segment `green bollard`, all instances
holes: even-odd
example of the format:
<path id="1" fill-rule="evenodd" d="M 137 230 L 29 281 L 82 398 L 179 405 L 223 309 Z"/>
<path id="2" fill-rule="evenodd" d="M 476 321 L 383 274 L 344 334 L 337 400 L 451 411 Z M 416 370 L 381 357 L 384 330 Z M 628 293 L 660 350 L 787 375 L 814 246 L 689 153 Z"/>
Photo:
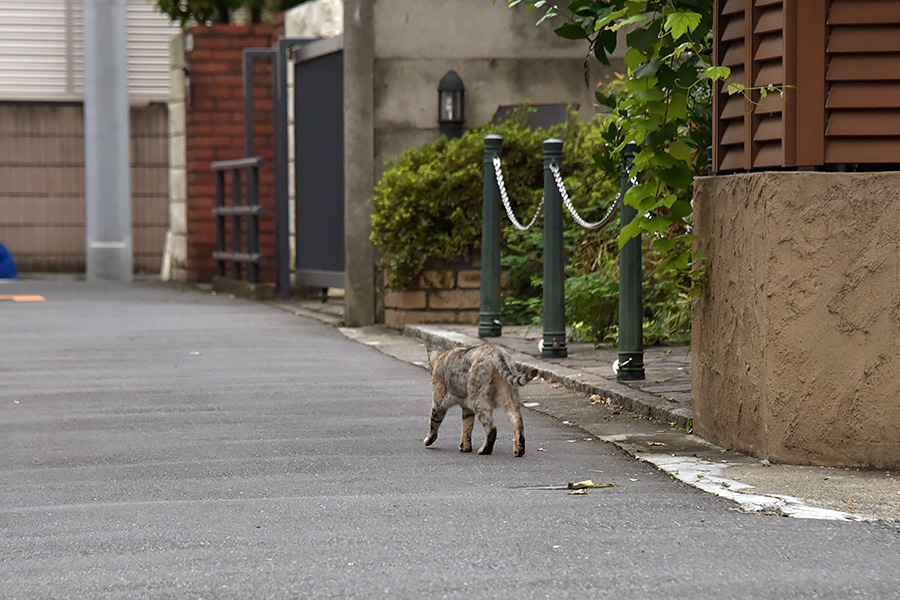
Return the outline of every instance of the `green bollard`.
<path id="1" fill-rule="evenodd" d="M 502 144 L 502 136 L 491 134 L 484 137 L 483 221 L 482 226 L 481 272 L 480 284 L 481 288 L 478 333 L 479 337 L 500 337 L 502 332 L 500 317 L 501 306 L 500 227 L 500 194 L 494 170 L 493 158 L 500 155 Z"/>
<path id="2" fill-rule="evenodd" d="M 544 245 L 543 268 L 543 332 L 541 358 L 567 358 L 565 310 L 563 224 L 562 199 L 550 167 L 551 163 L 560 168 L 563 142 L 558 139 L 548 139 L 543 142 L 544 162 Z"/>
<path id="3" fill-rule="evenodd" d="M 639 235 L 628 241 L 620 251 L 619 282 L 618 370 L 616 379 L 625 381 L 645 379 L 643 356 L 643 348 L 642 267 L 641 239 Z M 632 142 L 624 148 L 620 193 L 620 227 L 624 227 L 632 221 L 637 214 L 637 209 L 624 203 L 625 194 L 631 186 L 629 174 L 637 148 Z"/>

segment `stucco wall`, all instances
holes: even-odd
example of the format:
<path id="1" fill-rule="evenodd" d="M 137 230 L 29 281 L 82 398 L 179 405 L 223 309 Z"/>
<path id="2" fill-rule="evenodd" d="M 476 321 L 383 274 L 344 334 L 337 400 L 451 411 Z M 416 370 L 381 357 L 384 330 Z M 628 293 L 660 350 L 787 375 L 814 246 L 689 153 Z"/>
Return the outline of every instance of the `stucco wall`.
<path id="1" fill-rule="evenodd" d="M 900 172 L 883 173 L 761 173 L 699 179 L 695 184 L 695 223 L 699 249 L 708 256 L 709 279 L 694 308 L 693 335 L 694 428 L 698 434 L 716 443 L 780 462 L 842 466 L 900 467 L 900 239 L 895 228 L 900 219 Z"/>

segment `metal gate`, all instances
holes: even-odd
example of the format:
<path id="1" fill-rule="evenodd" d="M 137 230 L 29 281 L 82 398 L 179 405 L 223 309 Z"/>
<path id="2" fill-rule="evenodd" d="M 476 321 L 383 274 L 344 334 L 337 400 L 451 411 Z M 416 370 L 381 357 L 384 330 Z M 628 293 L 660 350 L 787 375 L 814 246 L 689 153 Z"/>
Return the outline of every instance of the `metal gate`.
<path id="1" fill-rule="evenodd" d="M 343 49 L 342 36 L 304 44 L 294 50 L 294 120 L 296 209 L 295 214 L 296 254 L 295 281 L 298 286 L 325 288 L 344 288 L 344 133 L 343 110 Z"/>

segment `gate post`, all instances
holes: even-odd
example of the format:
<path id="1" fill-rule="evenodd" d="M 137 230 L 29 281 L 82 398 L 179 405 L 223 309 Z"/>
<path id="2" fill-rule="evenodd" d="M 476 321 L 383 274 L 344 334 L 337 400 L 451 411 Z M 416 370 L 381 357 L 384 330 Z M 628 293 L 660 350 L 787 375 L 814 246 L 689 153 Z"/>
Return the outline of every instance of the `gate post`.
<path id="1" fill-rule="evenodd" d="M 550 166 L 560 167 L 563 142 L 558 139 L 548 139 L 543 142 L 544 162 L 544 242 L 543 265 L 543 319 L 542 358 L 567 358 L 565 310 L 563 224 L 562 199 Z"/>
<path id="2" fill-rule="evenodd" d="M 478 337 L 499 337 L 503 333 L 500 319 L 501 307 L 500 228 L 500 194 L 493 163 L 494 157 L 499 157 L 502 146 L 502 136 L 491 134 L 484 137 L 483 220 L 482 225 L 481 270 L 480 284 L 481 288 Z"/>
<path id="3" fill-rule="evenodd" d="M 627 241 L 620 251 L 619 285 L 618 369 L 617 380 L 643 380 L 645 376 L 643 360 L 643 345 L 642 270 L 642 255 L 640 234 Z M 620 228 L 625 227 L 637 216 L 637 210 L 633 207 L 625 204 L 625 195 L 631 186 L 630 172 L 637 147 L 633 142 L 624 148 L 620 192 Z"/>

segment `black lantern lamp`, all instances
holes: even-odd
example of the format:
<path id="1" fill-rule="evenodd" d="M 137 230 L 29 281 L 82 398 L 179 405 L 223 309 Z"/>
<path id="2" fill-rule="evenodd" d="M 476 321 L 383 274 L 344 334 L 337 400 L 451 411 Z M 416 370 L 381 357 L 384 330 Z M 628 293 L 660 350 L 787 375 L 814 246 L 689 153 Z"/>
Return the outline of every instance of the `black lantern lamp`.
<path id="1" fill-rule="evenodd" d="M 462 80 L 455 71 L 451 70 L 441 79 L 438 88 L 438 115 L 439 131 L 449 139 L 457 138 L 462 135 L 464 119 L 464 100 L 465 90 Z"/>

